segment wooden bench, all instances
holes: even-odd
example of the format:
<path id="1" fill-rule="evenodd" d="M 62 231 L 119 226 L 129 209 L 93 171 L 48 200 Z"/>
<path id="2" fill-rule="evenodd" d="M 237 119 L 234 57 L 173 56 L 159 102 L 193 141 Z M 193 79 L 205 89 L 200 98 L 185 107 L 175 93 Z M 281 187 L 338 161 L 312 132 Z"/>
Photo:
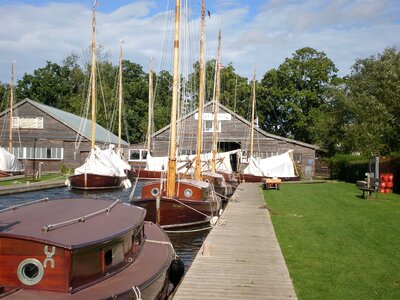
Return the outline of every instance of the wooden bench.
<path id="1" fill-rule="evenodd" d="M 264 189 L 274 189 L 278 190 L 280 189 L 281 179 L 275 179 L 268 178 L 264 179 Z"/>

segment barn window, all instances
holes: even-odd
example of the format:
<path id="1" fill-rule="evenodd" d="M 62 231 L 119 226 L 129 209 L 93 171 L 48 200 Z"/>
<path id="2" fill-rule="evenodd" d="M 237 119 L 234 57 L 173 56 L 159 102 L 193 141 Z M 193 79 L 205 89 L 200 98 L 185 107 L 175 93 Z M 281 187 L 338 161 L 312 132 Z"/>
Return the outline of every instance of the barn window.
<path id="1" fill-rule="evenodd" d="M 14 147 L 12 153 L 19 159 L 39 159 L 58 160 L 62 160 L 63 158 L 63 148 L 43 147 Z"/>
<path id="2" fill-rule="evenodd" d="M 213 132 L 214 128 L 214 121 L 209 120 L 205 120 L 203 124 L 204 132 Z M 221 123 L 222 122 L 218 121 L 217 126 L 217 132 L 221 132 Z"/>
<path id="3" fill-rule="evenodd" d="M 43 117 L 25 118 L 27 117 L 13 117 L 13 123 L 12 127 L 14 128 L 27 129 L 43 129 Z"/>
<path id="4" fill-rule="evenodd" d="M 301 162 L 302 160 L 302 154 L 300 153 L 293 153 L 293 160 L 296 162 Z"/>
<path id="5" fill-rule="evenodd" d="M 129 161 L 146 161 L 148 152 L 144 149 L 129 149 Z"/>

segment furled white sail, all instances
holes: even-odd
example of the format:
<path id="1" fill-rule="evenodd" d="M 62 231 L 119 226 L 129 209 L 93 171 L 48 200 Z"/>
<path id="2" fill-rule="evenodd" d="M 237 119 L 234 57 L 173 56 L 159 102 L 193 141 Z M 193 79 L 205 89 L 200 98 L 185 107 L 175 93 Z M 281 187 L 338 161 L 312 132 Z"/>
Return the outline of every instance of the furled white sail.
<path id="1" fill-rule="evenodd" d="M 181 155 L 177 157 L 177 169 L 179 173 L 194 173 L 194 161 L 197 155 Z M 146 170 L 154 171 L 158 171 L 167 170 L 168 162 L 168 157 L 154 157 L 149 154 L 147 155 Z M 239 150 L 232 150 L 234 151 L 224 152 L 218 153 L 216 158 L 217 162 L 217 171 L 221 171 L 232 172 L 232 167 L 230 161 L 230 155 L 237 154 Z M 210 171 L 210 164 L 212 157 L 212 153 L 203 153 L 200 157 L 202 164 L 202 171 Z"/>
<path id="2" fill-rule="evenodd" d="M 109 149 L 102 150 L 98 147 L 96 145 L 91 152 L 83 165 L 75 169 L 75 175 L 88 173 L 101 175 L 116 176 L 125 176 L 125 170 L 130 169 L 130 166 L 124 162 L 120 156 L 114 151 L 114 145 L 110 145 Z"/>
<path id="3" fill-rule="evenodd" d="M 19 172 L 23 171 L 23 168 L 18 159 L 12 154 L 5 149 L 1 147 L 0 148 L 0 171 L 9 172 Z"/>

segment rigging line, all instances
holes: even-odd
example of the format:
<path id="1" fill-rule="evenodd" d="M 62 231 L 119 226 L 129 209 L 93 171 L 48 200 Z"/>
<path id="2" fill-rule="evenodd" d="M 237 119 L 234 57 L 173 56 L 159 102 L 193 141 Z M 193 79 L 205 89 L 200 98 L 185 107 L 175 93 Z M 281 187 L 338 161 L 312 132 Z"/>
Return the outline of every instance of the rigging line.
<path id="1" fill-rule="evenodd" d="M 86 126 L 88 123 L 87 117 L 88 117 L 90 107 L 89 102 L 90 104 L 91 91 L 90 87 L 92 79 L 90 75 L 90 78 L 88 84 L 88 89 L 87 94 L 86 101 L 83 101 L 81 108 L 82 109 L 81 114 L 80 122 L 78 130 L 78 132 L 75 138 L 75 142 L 74 147 L 75 145 L 75 151 L 74 155 L 75 155 L 82 141 L 84 133 Z"/>

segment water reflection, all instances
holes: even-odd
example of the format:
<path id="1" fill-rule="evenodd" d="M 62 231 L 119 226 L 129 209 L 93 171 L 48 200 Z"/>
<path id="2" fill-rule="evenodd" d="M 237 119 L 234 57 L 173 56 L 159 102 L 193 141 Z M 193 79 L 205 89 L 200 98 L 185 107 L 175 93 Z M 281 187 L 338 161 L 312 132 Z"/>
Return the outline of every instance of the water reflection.
<path id="1" fill-rule="evenodd" d="M 0 195 L 0 210 L 10 206 L 16 205 L 48 197 L 49 199 L 54 200 L 64 198 L 73 198 L 84 197 L 102 199 L 116 200 L 118 199 L 124 202 L 128 202 L 131 193 L 131 189 L 121 190 L 95 191 L 97 192 L 89 191 L 70 190 L 66 187 L 61 188 L 57 188 L 38 191 L 28 192 L 9 195 Z M 191 264 L 201 246 L 209 231 L 205 231 L 188 233 L 173 233 L 169 234 L 172 243 L 178 256 L 180 257 L 185 264 L 185 269 L 186 271 Z M 142 188 L 138 185 L 135 195 Z"/>

